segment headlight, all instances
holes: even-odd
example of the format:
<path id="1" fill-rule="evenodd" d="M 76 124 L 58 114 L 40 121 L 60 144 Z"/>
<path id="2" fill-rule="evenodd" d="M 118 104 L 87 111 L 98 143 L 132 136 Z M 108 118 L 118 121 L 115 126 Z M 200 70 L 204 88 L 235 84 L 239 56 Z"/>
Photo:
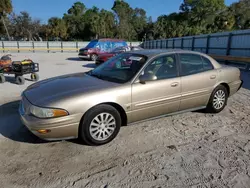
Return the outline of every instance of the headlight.
<path id="1" fill-rule="evenodd" d="M 65 116 L 69 115 L 67 111 L 62 109 L 53 109 L 43 108 L 37 107 L 32 105 L 30 109 L 30 113 L 35 116 L 39 118 L 52 118 Z"/>

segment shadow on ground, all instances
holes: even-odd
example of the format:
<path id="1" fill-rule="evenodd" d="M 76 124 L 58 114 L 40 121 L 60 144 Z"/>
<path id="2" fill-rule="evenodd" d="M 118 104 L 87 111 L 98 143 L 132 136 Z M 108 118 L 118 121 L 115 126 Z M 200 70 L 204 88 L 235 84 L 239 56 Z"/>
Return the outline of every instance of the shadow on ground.
<path id="1" fill-rule="evenodd" d="M 65 60 L 76 61 L 83 61 L 85 60 L 78 58 L 80 57 L 70 57 Z"/>
<path id="2" fill-rule="evenodd" d="M 98 66 L 94 63 L 91 63 L 83 65 L 83 67 L 90 68 L 96 68 Z"/>
<path id="3" fill-rule="evenodd" d="M 14 141 L 37 144 L 47 143 L 47 142 L 40 139 L 34 135 L 21 123 L 20 118 L 18 113 L 19 101 L 12 101 L 14 102 L 7 103 L 0 106 L 0 137 L 3 136 Z"/>
<path id="4" fill-rule="evenodd" d="M 250 71 L 241 71 L 241 78 L 243 79 L 244 83 L 243 84 L 243 88 L 250 90 Z"/>
<path id="5" fill-rule="evenodd" d="M 5 75 L 6 82 L 13 83 L 11 84 L 16 84 L 15 76 L 14 75 L 12 76 L 6 75 L 8 76 Z M 34 82 L 32 79 L 28 78 L 26 78 L 28 77 L 24 75 L 25 80 L 27 81 Z"/>

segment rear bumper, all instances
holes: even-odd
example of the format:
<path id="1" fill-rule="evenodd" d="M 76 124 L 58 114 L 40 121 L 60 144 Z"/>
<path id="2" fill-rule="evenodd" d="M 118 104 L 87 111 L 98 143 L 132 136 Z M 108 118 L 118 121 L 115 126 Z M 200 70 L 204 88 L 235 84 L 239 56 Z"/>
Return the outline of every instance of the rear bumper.
<path id="1" fill-rule="evenodd" d="M 239 91 L 242 87 L 244 82 L 245 81 L 241 80 L 241 83 L 237 91 Z"/>
<path id="2" fill-rule="evenodd" d="M 240 90 L 243 84 L 243 81 L 241 80 L 236 81 L 231 83 L 229 83 L 230 92 L 230 96 L 234 95 L 234 94 Z"/>

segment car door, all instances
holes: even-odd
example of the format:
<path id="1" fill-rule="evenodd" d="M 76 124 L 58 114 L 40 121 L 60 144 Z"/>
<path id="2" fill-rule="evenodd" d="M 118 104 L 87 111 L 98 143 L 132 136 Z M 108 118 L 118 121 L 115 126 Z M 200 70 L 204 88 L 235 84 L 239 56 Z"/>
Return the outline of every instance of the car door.
<path id="1" fill-rule="evenodd" d="M 205 57 L 198 54 L 186 53 L 178 53 L 180 65 L 181 81 L 182 84 L 181 89 L 181 95 L 182 95 L 181 99 L 180 110 L 193 109 L 206 106 L 215 85 L 217 81 L 217 70 L 215 70 L 210 60 Z"/>
<path id="2" fill-rule="evenodd" d="M 169 113 L 174 112 L 179 110 L 180 101 L 181 97 L 181 81 L 179 75 L 177 63 L 177 59 L 175 54 L 169 54 L 156 58 L 149 63 L 142 72 L 141 75 L 147 74 L 151 74 L 155 75 L 157 79 L 152 81 L 147 81 L 141 84 L 139 80 L 135 81 L 132 85 L 132 109 L 131 114 L 132 122 L 138 121 L 163 115 Z"/>

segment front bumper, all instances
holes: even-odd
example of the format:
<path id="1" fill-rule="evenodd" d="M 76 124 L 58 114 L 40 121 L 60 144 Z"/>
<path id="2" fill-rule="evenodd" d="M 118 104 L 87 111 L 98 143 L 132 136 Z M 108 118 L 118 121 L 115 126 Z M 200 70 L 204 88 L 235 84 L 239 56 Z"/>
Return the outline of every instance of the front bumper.
<path id="1" fill-rule="evenodd" d="M 78 54 L 78 57 L 82 59 L 86 59 L 90 60 L 90 58 L 91 58 L 89 54 L 88 55 L 84 54 Z"/>
<path id="2" fill-rule="evenodd" d="M 22 123 L 35 135 L 44 140 L 52 141 L 53 140 L 63 140 L 77 138 L 78 136 L 79 123 L 81 119 L 81 114 L 70 115 L 68 116 L 58 118 L 44 119 L 37 118 L 27 113 L 27 108 L 28 110 L 30 104 L 27 99 L 24 98 L 21 102 L 19 108 L 19 112 L 21 119 Z M 38 132 L 38 130 L 49 130 L 49 132 L 44 134 Z"/>

